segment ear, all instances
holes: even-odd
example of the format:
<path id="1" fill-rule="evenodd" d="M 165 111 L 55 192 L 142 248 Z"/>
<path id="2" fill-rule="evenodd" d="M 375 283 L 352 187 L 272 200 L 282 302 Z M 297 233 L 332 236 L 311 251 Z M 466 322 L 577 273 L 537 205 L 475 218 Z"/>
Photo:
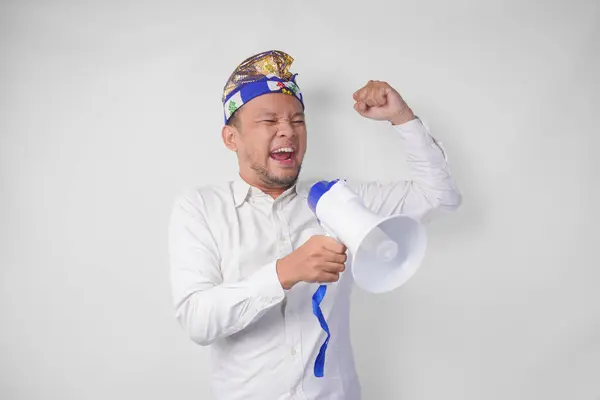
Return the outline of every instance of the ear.
<path id="1" fill-rule="evenodd" d="M 224 125 L 222 129 L 222 138 L 225 145 L 228 149 L 232 151 L 237 152 L 238 149 L 236 140 L 237 140 L 238 131 L 234 126 Z"/>

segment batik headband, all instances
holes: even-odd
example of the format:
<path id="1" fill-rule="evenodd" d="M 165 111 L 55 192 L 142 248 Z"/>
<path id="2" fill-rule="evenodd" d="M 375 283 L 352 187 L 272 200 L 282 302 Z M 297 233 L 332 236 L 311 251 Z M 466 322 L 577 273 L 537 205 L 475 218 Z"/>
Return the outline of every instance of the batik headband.
<path id="1" fill-rule="evenodd" d="M 229 121 L 231 115 L 243 105 L 252 99 L 267 93 L 282 93 L 295 96 L 300 102 L 304 108 L 303 98 L 300 90 L 295 80 L 296 74 L 289 73 L 289 68 L 295 59 L 282 51 L 272 50 L 252 56 L 239 65 L 229 78 L 224 90 L 222 99 L 225 124 Z"/>

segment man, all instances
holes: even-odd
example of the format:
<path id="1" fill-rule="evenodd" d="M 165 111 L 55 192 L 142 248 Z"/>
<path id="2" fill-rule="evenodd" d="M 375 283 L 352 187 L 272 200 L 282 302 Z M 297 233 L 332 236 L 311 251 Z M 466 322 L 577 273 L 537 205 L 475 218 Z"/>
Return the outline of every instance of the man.
<path id="1" fill-rule="evenodd" d="M 225 119 L 222 135 L 225 146 L 237 154 L 240 176 L 232 182 L 188 190 L 176 202 L 172 215 L 170 231 L 171 277 L 177 319 L 193 341 L 201 345 L 212 345 L 213 355 L 212 391 L 216 398 L 225 400 L 340 399 L 360 399 L 360 386 L 355 370 L 349 335 L 349 299 L 353 283 L 351 273 L 346 273 L 346 247 L 326 235 L 307 204 L 306 197 L 311 183 L 297 182 L 307 143 L 303 96 L 289 68 L 294 59 L 281 51 L 268 51 L 249 58 L 236 69 L 225 86 L 223 100 Z M 406 150 L 413 179 L 386 184 L 376 182 L 348 184 L 372 211 L 382 216 L 400 213 L 420 218 L 433 209 L 456 209 L 462 199 L 452 180 L 444 153 L 397 91 L 384 82 L 371 81 L 354 94 L 354 109 L 365 118 L 389 121 Z M 316 377 L 313 371 L 314 361 L 326 335 L 312 311 L 311 297 L 321 283 L 331 283 L 321 306 L 331 332 L 323 377 Z"/>

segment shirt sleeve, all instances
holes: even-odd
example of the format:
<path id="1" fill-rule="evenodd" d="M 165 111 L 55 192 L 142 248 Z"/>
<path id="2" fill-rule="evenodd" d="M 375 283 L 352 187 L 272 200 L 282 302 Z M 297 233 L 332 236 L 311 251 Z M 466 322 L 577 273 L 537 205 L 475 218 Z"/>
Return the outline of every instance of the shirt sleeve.
<path id="1" fill-rule="evenodd" d="M 392 127 L 404 143 L 407 157 L 407 164 L 411 175 L 409 180 L 402 180 L 386 183 L 380 182 L 348 183 L 349 187 L 355 191 L 363 200 L 366 206 L 372 211 L 383 216 L 398 214 L 405 214 L 419 220 L 423 220 L 430 217 L 431 212 L 435 210 L 452 211 L 458 208 L 462 202 L 462 197 L 452 177 L 447 157 L 440 143 L 435 140 L 427 128 L 418 117 L 408 122 Z"/>
<path id="2" fill-rule="evenodd" d="M 259 267 L 256 272 L 239 282 L 224 283 L 221 275 L 219 251 L 206 219 L 206 214 L 199 196 L 193 196 L 193 200 L 184 195 L 175 202 L 171 216 L 169 228 L 169 252 L 172 290 L 177 319 L 193 341 L 201 345 L 207 345 L 218 339 L 234 334 L 251 324 L 284 299 L 285 295 L 277 274 L 275 260 Z"/>

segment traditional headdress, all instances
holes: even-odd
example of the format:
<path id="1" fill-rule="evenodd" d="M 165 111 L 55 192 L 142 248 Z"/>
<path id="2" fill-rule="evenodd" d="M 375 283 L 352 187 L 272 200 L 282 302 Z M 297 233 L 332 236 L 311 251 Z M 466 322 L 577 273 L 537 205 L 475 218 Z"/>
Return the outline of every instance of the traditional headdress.
<path id="1" fill-rule="evenodd" d="M 271 50 L 250 57 L 240 64 L 230 76 L 224 88 L 222 99 L 225 123 L 229 120 L 232 114 L 244 104 L 254 98 L 267 93 L 283 93 L 295 96 L 301 103 L 304 109 L 302 94 L 295 81 L 296 74 L 293 74 L 288 70 L 294 59 L 283 51 Z"/>

